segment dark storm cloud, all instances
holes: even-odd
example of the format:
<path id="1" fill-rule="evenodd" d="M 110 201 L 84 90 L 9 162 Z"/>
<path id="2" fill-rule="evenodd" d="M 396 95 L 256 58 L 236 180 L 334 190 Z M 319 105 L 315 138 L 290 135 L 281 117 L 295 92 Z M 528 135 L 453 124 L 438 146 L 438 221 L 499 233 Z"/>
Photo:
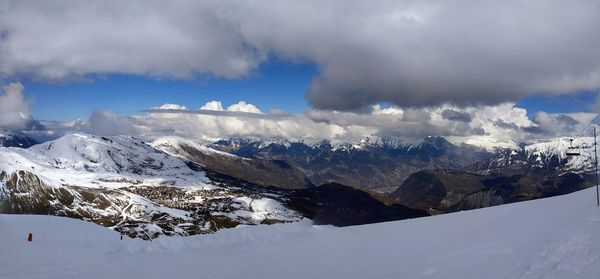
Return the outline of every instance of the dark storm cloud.
<path id="1" fill-rule="evenodd" d="M 456 110 L 447 109 L 442 112 L 442 117 L 449 120 L 453 121 L 470 122 L 472 119 L 470 114 L 465 112 L 456 111 Z"/>
<path id="2" fill-rule="evenodd" d="M 596 0 L 567 1 L 557 0 L 516 0 L 398 1 L 318 0 L 298 1 L 265 0 L 257 1 L 115 1 L 0 1 L 0 75 L 12 77 L 26 76 L 40 79 L 61 80 L 113 73 L 119 73 L 182 79 L 193 78 L 199 75 L 238 79 L 253 73 L 271 54 L 292 62 L 314 62 L 319 68 L 319 74 L 311 82 L 307 95 L 308 102 L 320 109 L 357 110 L 374 103 L 388 102 L 402 106 L 421 106 L 449 103 L 464 105 L 494 104 L 517 100 L 527 93 L 553 94 L 600 87 L 600 36 L 596 35 L 600 22 L 600 2 Z"/>
<path id="3" fill-rule="evenodd" d="M 496 126 L 503 129 L 519 130 L 520 128 L 519 126 L 514 123 L 508 123 L 501 119 L 500 119 L 494 122 L 495 127 Z"/>
<path id="4" fill-rule="evenodd" d="M 431 114 L 423 110 L 413 109 L 408 109 L 404 111 L 402 118 L 403 121 L 414 122 L 425 122 L 431 119 Z"/>

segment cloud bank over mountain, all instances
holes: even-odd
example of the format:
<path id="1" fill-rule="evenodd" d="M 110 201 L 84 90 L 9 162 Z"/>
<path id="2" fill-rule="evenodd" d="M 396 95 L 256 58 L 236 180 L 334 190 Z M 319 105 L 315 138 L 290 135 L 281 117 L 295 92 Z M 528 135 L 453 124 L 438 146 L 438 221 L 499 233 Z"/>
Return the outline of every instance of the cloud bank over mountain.
<path id="1" fill-rule="evenodd" d="M 420 138 L 428 136 L 444 136 L 456 142 L 482 141 L 504 146 L 514 146 L 521 142 L 532 142 L 550 137 L 572 135 L 584 127 L 596 114 L 590 113 L 553 114 L 541 112 L 531 119 L 527 115 L 526 110 L 509 103 L 493 106 L 461 108 L 449 105 L 419 109 L 405 109 L 394 106 L 383 108 L 378 105 L 371 107 L 369 111 L 359 113 L 324 110 L 308 110 L 301 114 L 264 113 L 254 105 L 243 102 L 231 105 L 226 110 L 220 101 L 210 101 L 198 109 L 190 109 L 174 104 L 166 104 L 158 108 L 151 109 L 142 114 L 130 116 L 120 116 L 108 111 L 96 111 L 88 121 L 87 131 L 102 135 L 127 134 L 151 139 L 167 135 L 175 135 L 209 141 L 217 139 L 235 137 L 281 138 L 293 140 L 320 139 L 339 141 L 359 141 L 373 136 L 392 138 Z M 253 107 L 253 112 L 237 111 L 239 106 Z"/>
<path id="2" fill-rule="evenodd" d="M 26 129 L 31 120 L 30 109 L 30 104 L 26 99 L 23 92 L 25 87 L 20 83 L 10 83 L 2 87 L 2 92 L 0 92 L 0 129 Z"/>
<path id="3" fill-rule="evenodd" d="M 491 106 L 514 101 L 529 93 L 561 94 L 600 87 L 600 37 L 596 34 L 600 21 L 600 2 L 593 0 L 572 1 L 544 0 L 521 1 L 462 0 L 456 1 L 282 1 L 159 1 L 54 1 L 50 2 L 1 0 L 0 5 L 0 75 L 9 78 L 23 76 L 55 81 L 86 78 L 115 73 L 140 75 L 161 78 L 190 79 L 200 76 L 235 79 L 255 74 L 259 66 L 273 56 L 293 62 L 314 62 L 319 69 L 307 92 L 307 100 L 318 110 L 367 110 L 376 103 L 387 102 L 403 107 L 437 106 L 447 104 L 462 106 Z M 458 117 L 447 111 L 445 119 Z"/>

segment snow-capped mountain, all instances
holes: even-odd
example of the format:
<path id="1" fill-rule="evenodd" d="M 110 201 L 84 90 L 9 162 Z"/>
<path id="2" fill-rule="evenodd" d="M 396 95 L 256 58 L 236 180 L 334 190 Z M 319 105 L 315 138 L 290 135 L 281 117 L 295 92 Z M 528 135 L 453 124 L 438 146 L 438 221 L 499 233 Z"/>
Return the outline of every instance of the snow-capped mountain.
<path id="1" fill-rule="evenodd" d="M 585 137 L 583 138 L 575 138 L 571 144 L 570 138 L 559 138 L 551 141 L 533 144 L 525 146 L 524 150 L 529 161 L 534 165 L 542 167 L 549 164 L 553 161 L 557 161 L 563 163 L 560 167 L 562 171 L 585 172 L 590 172 L 594 170 L 595 157 L 594 156 L 594 139 L 591 137 Z M 567 156 L 567 151 L 579 153 L 581 155 L 573 156 Z"/>
<path id="2" fill-rule="evenodd" d="M 292 171 L 284 172 L 280 175 L 269 174 L 270 168 L 286 168 L 281 162 L 258 162 L 200 146 L 188 147 L 181 145 L 182 139 L 157 141 L 155 146 L 176 148 L 166 153 L 136 138 L 122 136 L 102 137 L 85 134 L 70 134 L 55 140 L 27 148 L 0 148 L 0 213 L 45 214 L 74 217 L 110 227 L 126 235 L 148 239 L 163 235 L 189 235 L 214 232 L 220 229 L 234 227 L 240 224 L 267 224 L 298 221 L 305 217 L 315 218 L 317 222 L 340 225 L 361 224 L 424 216 L 426 212 L 399 206 L 388 206 L 367 194 L 345 186 L 323 187 L 317 191 L 303 186 L 301 180 L 296 181 Z M 230 176 L 217 173 L 206 165 L 192 162 L 180 154 L 174 156 L 177 150 L 188 150 L 192 155 L 211 154 L 207 158 L 249 162 L 245 171 L 262 170 L 258 175 L 266 184 L 251 183 L 236 176 Z M 278 179 L 285 179 L 289 182 L 299 183 L 306 191 L 299 192 L 275 188 L 264 187 L 278 184 Z M 353 203 L 337 199 L 342 195 L 352 197 Z"/>
<path id="3" fill-rule="evenodd" d="M 519 149 L 508 150 L 459 170 L 450 170 L 442 169 L 421 171 L 414 173 L 391 194 L 392 198 L 401 203 L 416 208 L 426 209 L 432 212 L 444 212 L 483 207 L 568 193 L 593 185 L 596 181 L 594 162 L 593 138 L 579 138 L 571 144 L 569 138 L 559 138 L 548 141 L 531 144 Z M 567 151 L 580 153 L 580 156 L 567 156 Z"/>
<path id="4" fill-rule="evenodd" d="M 0 130 L 0 147 L 16 147 L 27 148 L 34 145 L 38 143 L 37 141 L 22 133 L 12 131 L 4 130 Z"/>
<path id="5" fill-rule="evenodd" d="M 296 189 L 312 187 L 314 186 L 306 176 L 299 170 L 282 161 L 272 160 L 262 160 L 254 158 L 248 158 L 217 150 L 197 143 L 190 140 L 177 137 L 164 137 L 152 142 L 152 146 L 172 155 L 177 156 L 201 165 L 211 170 L 247 181 L 253 183 L 267 187 L 272 186 L 288 189 Z"/>
<path id="6" fill-rule="evenodd" d="M 111 227 L 133 237 L 152 238 L 164 234 L 170 235 L 174 234 L 185 235 L 212 232 L 223 227 L 230 227 L 239 224 L 256 224 L 266 222 L 286 222 L 300 220 L 301 214 L 282 206 L 278 201 L 255 192 L 251 193 L 221 187 L 206 177 L 206 173 L 193 164 L 155 149 L 141 140 L 125 136 L 101 137 L 84 134 L 70 134 L 55 140 L 26 149 L 18 148 L 0 148 L 0 212 L 50 214 L 80 218 Z"/>
<path id="7" fill-rule="evenodd" d="M 124 186 L 128 186 L 132 183 L 147 185 L 206 186 L 208 181 L 203 172 L 195 171 L 184 161 L 157 150 L 140 140 L 134 138 L 122 136 L 110 137 L 101 137 L 85 134 L 69 134 L 56 140 L 37 145 L 27 149 L 7 148 L 0 151 L 0 169 L 8 173 L 20 170 L 36 173 L 44 183 L 50 186 L 71 185 L 90 187 L 98 187 L 102 181 L 102 186 L 116 188 Z"/>
<path id="8" fill-rule="evenodd" d="M 419 139 L 370 138 L 356 143 L 329 141 L 304 141 L 294 142 L 285 140 L 235 139 L 220 140 L 209 144 L 209 148 L 214 149 L 254 160 L 282 162 L 290 168 L 299 169 L 315 185 L 319 185 L 332 182 L 350 186 L 365 190 L 384 192 L 392 191 L 413 172 L 424 169 L 446 168 L 451 169 L 459 169 L 493 155 L 493 153 L 468 145 L 454 145 L 442 137 L 428 137 Z"/>
<path id="9" fill-rule="evenodd" d="M 544 169 L 550 171 L 555 171 L 560 174 L 569 172 L 578 173 L 588 173 L 594 171 L 594 165 L 595 161 L 594 152 L 594 141 L 592 137 L 586 137 L 584 138 L 577 138 L 571 143 L 569 138 L 558 138 L 532 144 L 526 145 L 522 148 L 503 152 L 497 155 L 467 168 L 467 170 L 474 171 L 481 173 L 486 173 L 502 170 L 528 168 L 535 168 Z M 580 153 L 580 155 L 575 156 L 568 156 L 567 151 Z"/>

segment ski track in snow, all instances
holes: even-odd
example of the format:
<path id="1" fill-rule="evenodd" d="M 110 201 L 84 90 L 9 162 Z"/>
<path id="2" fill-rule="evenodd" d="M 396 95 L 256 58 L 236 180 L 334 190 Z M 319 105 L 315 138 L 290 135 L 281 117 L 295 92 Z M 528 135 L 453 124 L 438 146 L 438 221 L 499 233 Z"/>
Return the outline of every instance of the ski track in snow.
<path id="1" fill-rule="evenodd" d="M 161 237 L 151 242 L 134 239 L 119 240 L 119 234 L 108 229 L 78 220 L 50 216 L 0 215 L 0 278 L 288 278 L 600 278 L 600 210 L 595 203 L 595 189 L 591 188 L 568 195 L 424 218 L 341 228 L 326 226 L 313 226 L 310 221 L 289 224 L 246 226 L 221 231 L 215 234 L 186 237 Z M 34 232 L 34 241 L 30 243 L 25 240 L 29 231 Z"/>

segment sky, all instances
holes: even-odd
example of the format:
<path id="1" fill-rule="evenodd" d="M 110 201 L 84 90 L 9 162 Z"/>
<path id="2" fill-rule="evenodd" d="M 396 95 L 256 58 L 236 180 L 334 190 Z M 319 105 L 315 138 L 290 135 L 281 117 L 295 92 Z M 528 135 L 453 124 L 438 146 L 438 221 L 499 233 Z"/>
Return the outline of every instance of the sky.
<path id="1" fill-rule="evenodd" d="M 318 73 L 317 65 L 307 63 L 295 64 L 275 59 L 262 65 L 251 77 L 236 80 L 209 78 L 200 78 L 192 80 L 156 79 L 133 75 L 111 75 L 91 80 L 62 83 L 26 79 L 18 80 L 27 88 L 25 96 L 32 102 L 31 115 L 37 119 L 66 121 L 74 119 L 87 119 L 95 109 L 109 109 L 116 113 L 126 115 L 138 113 L 146 109 L 168 103 L 174 103 L 197 109 L 208 101 L 219 100 L 227 105 L 243 101 L 255 104 L 267 111 L 277 109 L 292 113 L 301 113 L 310 107 L 305 95 L 312 78 Z M 529 117 L 533 117 L 539 111 L 554 113 L 593 112 L 598 91 L 586 90 L 571 94 L 555 96 L 535 95 L 526 96 L 516 102 L 516 106 L 526 109 Z M 12 81 L 3 81 L 4 85 Z M 384 107 L 390 103 L 382 103 Z"/>
<path id="2" fill-rule="evenodd" d="M 108 1 L 96 2 L 59 0 L 54 2 L 0 0 L 0 128 L 56 136 L 75 131 L 103 134 L 125 134 L 151 138 L 169 135 L 207 139 L 240 136 L 358 140 L 367 137 L 418 137 L 441 135 L 463 142 L 485 142 L 501 145 L 574 134 L 591 120 L 600 107 L 600 40 L 596 28 L 600 23 L 600 1 L 521 0 L 491 1 L 460 0 L 451 2 L 435 0 L 411 1 L 227 1 Z"/>
<path id="3" fill-rule="evenodd" d="M 133 114 L 152 107 L 157 107 L 166 103 L 176 103 L 192 108 L 198 108 L 208 101 L 219 100 L 226 104 L 231 104 L 243 101 L 259 105 L 265 110 L 280 109 L 292 113 L 301 113 L 308 105 L 304 96 L 311 79 L 318 72 L 314 64 L 293 64 L 282 61 L 267 62 L 246 78 L 232 79 L 201 77 L 191 80 L 157 79 L 134 75 L 109 75 L 94 79 L 64 83 L 51 82 L 27 79 L 19 81 L 27 88 L 26 95 L 33 101 L 32 115 L 38 119 L 53 120 L 71 120 L 76 118 L 87 119 L 94 109 L 108 109 L 120 114 Z"/>

